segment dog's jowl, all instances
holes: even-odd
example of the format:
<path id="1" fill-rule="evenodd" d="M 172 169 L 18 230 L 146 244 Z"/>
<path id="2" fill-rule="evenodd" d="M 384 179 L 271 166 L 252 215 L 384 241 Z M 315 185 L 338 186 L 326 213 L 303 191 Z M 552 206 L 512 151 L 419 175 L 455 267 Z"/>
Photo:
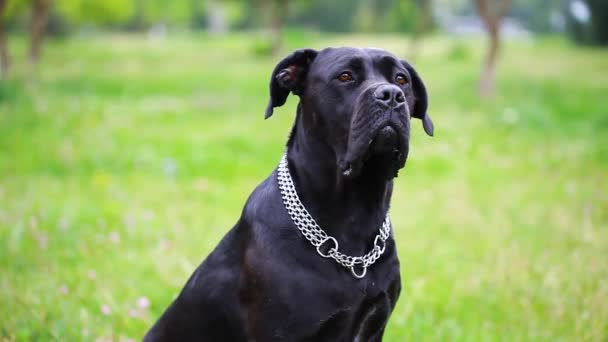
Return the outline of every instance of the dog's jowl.
<path id="1" fill-rule="evenodd" d="M 278 167 L 251 194 L 237 222 L 215 249 L 194 272 L 179 295 L 145 336 L 146 341 L 380 341 L 400 293 L 399 262 L 388 215 L 393 181 L 408 158 L 411 118 L 420 119 L 425 133 L 433 136 L 433 124 L 427 112 L 427 94 L 421 78 L 411 65 L 382 49 L 328 48 L 320 51 L 309 49 L 297 50 L 278 63 L 270 78 L 270 97 L 265 115 L 270 118 L 274 109 L 284 104 L 290 92 L 300 97 L 296 117 L 283 158 L 277 155 Z"/>

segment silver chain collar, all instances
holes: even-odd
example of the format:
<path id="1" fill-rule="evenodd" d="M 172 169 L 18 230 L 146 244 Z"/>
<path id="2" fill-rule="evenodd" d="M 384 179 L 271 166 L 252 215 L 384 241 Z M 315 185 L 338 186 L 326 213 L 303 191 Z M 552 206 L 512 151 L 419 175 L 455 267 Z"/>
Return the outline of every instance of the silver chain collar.
<path id="1" fill-rule="evenodd" d="M 278 168 L 278 182 L 282 197 L 283 203 L 293 222 L 303 235 L 312 245 L 316 247 L 317 253 L 324 258 L 332 258 L 339 264 L 350 269 L 351 273 L 357 278 L 362 279 L 366 274 L 367 268 L 375 263 L 385 251 L 386 241 L 390 235 L 391 226 L 388 213 L 374 240 L 374 245 L 371 251 L 361 256 L 349 256 L 338 251 L 339 247 L 338 241 L 333 237 L 326 234 L 309 213 L 301 202 L 298 196 L 292 179 L 289 172 L 286 152 L 280 162 Z M 321 248 L 328 242 L 334 245 L 325 252 Z M 360 269 L 358 273 L 356 269 Z"/>

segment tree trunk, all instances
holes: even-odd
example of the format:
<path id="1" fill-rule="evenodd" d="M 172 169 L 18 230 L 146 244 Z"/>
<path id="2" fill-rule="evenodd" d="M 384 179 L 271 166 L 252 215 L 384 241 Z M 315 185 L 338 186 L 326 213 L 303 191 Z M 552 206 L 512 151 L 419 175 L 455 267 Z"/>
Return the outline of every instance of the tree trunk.
<path id="1" fill-rule="evenodd" d="M 272 55 L 277 56 L 280 52 L 282 44 L 282 31 L 287 13 L 287 8 L 288 0 L 275 0 L 273 15 L 271 19 L 272 43 Z"/>
<path id="2" fill-rule="evenodd" d="M 7 35 L 4 20 L 4 13 L 6 6 L 6 0 L 0 0 L 0 79 L 7 78 L 9 70 L 10 63 L 10 59 L 8 49 Z"/>
<path id="3" fill-rule="evenodd" d="M 500 31 L 501 21 L 507 13 L 510 6 L 511 0 L 498 0 L 498 9 L 494 11 L 490 8 L 489 0 L 475 0 L 476 5 L 480 16 L 488 33 L 489 44 L 485 60 L 483 64 L 479 84 L 479 93 L 481 96 L 488 97 L 493 95 L 495 91 L 495 83 L 496 65 L 499 54 L 500 46 Z"/>
<path id="4" fill-rule="evenodd" d="M 29 61 L 31 64 L 35 64 L 39 61 L 42 41 L 45 28 L 47 24 L 50 10 L 51 0 L 33 0 L 32 5 L 32 20 L 30 30 L 31 35 L 29 57 Z"/>
<path id="5" fill-rule="evenodd" d="M 486 97 L 492 96 L 495 91 L 495 82 L 496 64 L 500 46 L 500 33 L 499 24 L 496 20 L 487 24 L 489 37 L 489 46 L 482 69 L 481 76 L 479 83 L 479 94 Z"/>
<path id="6" fill-rule="evenodd" d="M 214 34 L 221 35 L 225 34 L 228 30 L 228 24 L 225 11 L 225 6 L 224 2 L 215 0 L 207 2 L 208 28 L 210 33 Z"/>
<path id="7" fill-rule="evenodd" d="M 422 48 L 422 40 L 423 36 L 430 31 L 433 25 L 432 4 L 432 0 L 416 0 L 415 3 L 418 9 L 419 14 L 417 19 L 410 43 L 408 51 L 408 57 L 411 61 L 415 60 Z"/>

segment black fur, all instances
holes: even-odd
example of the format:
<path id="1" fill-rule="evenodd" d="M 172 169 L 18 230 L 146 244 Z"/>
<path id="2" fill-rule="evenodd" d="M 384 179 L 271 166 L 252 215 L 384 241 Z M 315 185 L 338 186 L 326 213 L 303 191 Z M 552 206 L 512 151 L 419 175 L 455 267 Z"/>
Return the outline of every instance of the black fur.
<path id="1" fill-rule="evenodd" d="M 333 260 L 321 258 L 292 222 L 282 202 L 275 170 L 250 196 L 236 225 L 191 276 L 181 293 L 146 335 L 146 341 L 380 341 L 400 291 L 399 263 L 393 237 L 388 238 L 385 253 L 367 271 L 366 277 L 358 279 Z M 339 251 L 351 255 L 361 255 L 368 252 L 389 208 L 393 178 L 406 162 L 409 147 L 410 117 L 421 118 L 426 134 L 433 135 L 433 124 L 427 113 L 427 94 L 421 79 L 412 67 L 384 50 L 348 48 L 329 49 L 318 51 L 309 49 L 296 51 L 278 64 L 271 77 L 270 96 L 266 117 L 272 115 L 274 107 L 283 105 L 291 91 L 300 97 L 295 123 L 288 144 L 289 169 L 301 200 L 310 213 L 324 230 L 339 241 Z M 408 82 L 404 86 L 394 82 L 397 74 L 403 74 Z M 344 83 L 339 78 L 345 71 L 353 77 Z"/>

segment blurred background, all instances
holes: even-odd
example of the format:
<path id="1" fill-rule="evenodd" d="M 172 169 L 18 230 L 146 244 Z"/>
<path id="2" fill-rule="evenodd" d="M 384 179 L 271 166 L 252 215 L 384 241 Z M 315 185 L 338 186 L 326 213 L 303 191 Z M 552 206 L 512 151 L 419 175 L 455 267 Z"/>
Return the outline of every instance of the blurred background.
<path id="1" fill-rule="evenodd" d="M 419 122 L 413 123 L 410 161 L 397 180 L 391 213 L 402 267 L 403 292 L 385 334 L 385 341 L 605 341 L 608 337 L 608 43 L 608 1 L 602 0 L 206 0 L 0 0 L 0 341 L 138 341 L 182 287 L 190 274 L 236 221 L 249 193 L 273 170 L 281 156 L 295 112 L 295 95 L 266 122 L 263 118 L 271 70 L 282 57 L 297 48 L 351 45 L 382 47 L 413 62 L 427 85 L 436 132 L 433 138 L 426 137 Z"/>

